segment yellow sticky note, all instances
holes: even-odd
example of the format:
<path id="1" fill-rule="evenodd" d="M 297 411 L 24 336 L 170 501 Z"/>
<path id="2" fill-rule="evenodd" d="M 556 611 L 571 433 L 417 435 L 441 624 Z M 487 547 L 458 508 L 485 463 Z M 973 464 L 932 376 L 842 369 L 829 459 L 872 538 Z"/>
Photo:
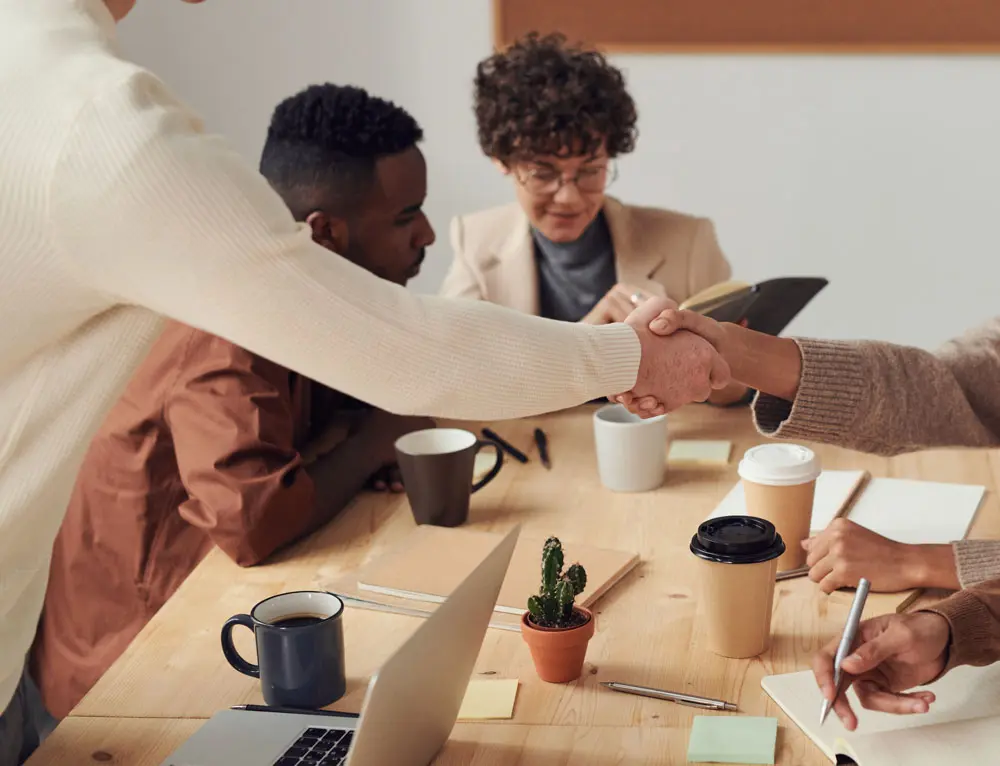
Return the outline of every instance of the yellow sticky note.
<path id="1" fill-rule="evenodd" d="M 507 719 L 512 718 L 519 683 L 518 679 L 473 679 L 469 684 L 457 718 L 461 720 Z"/>
<path id="2" fill-rule="evenodd" d="M 673 440 L 668 455 L 668 463 L 683 463 L 709 465 L 724 465 L 729 463 L 733 445 L 730 441 L 697 440 Z"/>

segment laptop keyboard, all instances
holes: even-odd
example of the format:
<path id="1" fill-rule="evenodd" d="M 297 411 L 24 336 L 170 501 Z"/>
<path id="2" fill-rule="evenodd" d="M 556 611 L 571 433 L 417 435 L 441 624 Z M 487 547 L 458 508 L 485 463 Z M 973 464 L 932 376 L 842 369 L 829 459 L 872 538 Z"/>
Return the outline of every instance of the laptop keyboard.
<path id="1" fill-rule="evenodd" d="M 275 762 L 274 766 L 340 766 L 346 762 L 348 751 L 354 735 L 354 730 L 331 729 L 314 727 L 305 730 L 298 740 Z"/>

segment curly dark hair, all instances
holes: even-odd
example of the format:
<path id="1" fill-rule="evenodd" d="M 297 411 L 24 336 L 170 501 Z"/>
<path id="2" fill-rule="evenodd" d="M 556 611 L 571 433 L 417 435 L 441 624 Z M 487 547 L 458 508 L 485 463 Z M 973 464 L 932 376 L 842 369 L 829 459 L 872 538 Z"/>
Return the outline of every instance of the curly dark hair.
<path id="1" fill-rule="evenodd" d="M 273 113 L 260 162 L 260 171 L 284 199 L 296 217 L 300 220 L 318 207 L 333 208 L 332 212 L 348 212 L 363 201 L 365 192 L 373 179 L 377 159 L 402 152 L 416 145 L 423 137 L 422 129 L 411 115 L 391 102 L 369 95 L 364 89 L 327 83 L 311 86 L 280 103 Z"/>
<path id="2" fill-rule="evenodd" d="M 600 52 L 580 46 L 568 46 L 564 35 L 552 34 L 542 37 L 532 32 L 508 48 L 485 59 L 476 68 L 474 105 L 480 145 L 485 154 L 504 163 L 539 155 L 589 155 L 605 143 L 608 154 L 613 157 L 632 152 L 637 136 L 637 110 L 620 71 L 612 66 Z"/>

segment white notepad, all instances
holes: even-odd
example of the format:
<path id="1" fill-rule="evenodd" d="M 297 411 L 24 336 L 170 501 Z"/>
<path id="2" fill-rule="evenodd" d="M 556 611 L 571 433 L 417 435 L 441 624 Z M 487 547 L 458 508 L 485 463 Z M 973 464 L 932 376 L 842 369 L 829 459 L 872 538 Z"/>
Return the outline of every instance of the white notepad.
<path id="1" fill-rule="evenodd" d="M 812 521 L 810 527 L 813 532 L 822 531 L 838 515 L 854 494 L 867 475 L 866 471 L 850 471 L 824 470 L 817 480 Z M 739 480 L 708 518 L 717 518 L 730 515 L 746 515 L 743 483 Z"/>
<path id="2" fill-rule="evenodd" d="M 981 486 L 911 480 L 879 478 L 869 482 L 850 510 L 848 519 L 891 539 L 908 544 L 944 544 L 965 538 L 985 495 L 985 487 Z"/>
<path id="3" fill-rule="evenodd" d="M 928 688 L 938 696 L 927 714 L 898 716 L 862 709 L 851 689 L 848 694 L 859 721 L 858 729 L 852 733 L 844 728 L 835 714 L 831 713 L 822 728 L 818 724 L 822 698 L 812 673 L 808 671 L 765 677 L 761 686 L 793 722 L 835 763 L 839 754 L 851 758 L 860 766 L 941 766 L 945 764 L 1000 764 L 1000 663 L 986 668 L 959 667 Z"/>
<path id="4" fill-rule="evenodd" d="M 883 536 L 900 542 L 918 544 L 945 544 L 965 538 L 985 495 L 985 486 L 898 479 L 878 478 L 867 481 L 845 517 Z M 851 498 L 866 475 L 864 471 L 824 471 L 818 479 L 811 528 L 813 534 L 822 531 L 841 511 Z M 742 483 L 738 482 L 709 518 L 746 514 Z"/>

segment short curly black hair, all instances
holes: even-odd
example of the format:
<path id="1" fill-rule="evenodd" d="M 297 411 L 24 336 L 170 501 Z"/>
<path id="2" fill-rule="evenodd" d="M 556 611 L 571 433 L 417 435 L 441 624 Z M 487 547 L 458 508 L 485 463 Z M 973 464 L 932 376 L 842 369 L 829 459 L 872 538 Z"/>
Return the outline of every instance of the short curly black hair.
<path id="1" fill-rule="evenodd" d="M 318 207 L 331 208 L 330 212 L 347 213 L 363 201 L 365 193 L 373 178 L 377 159 L 402 152 L 416 145 L 423 137 L 422 129 L 408 112 L 388 101 L 370 95 L 362 88 L 327 83 L 311 86 L 281 102 L 274 111 L 260 161 L 260 171 L 283 198 L 297 219 L 301 220 Z"/>
<path id="2" fill-rule="evenodd" d="M 637 136 L 637 110 L 620 71 L 609 63 L 603 53 L 578 45 L 568 46 L 564 35 L 530 33 L 507 49 L 479 62 L 475 79 L 474 105 L 480 145 L 485 154 L 506 164 L 538 155 L 590 155 L 604 143 L 607 153 L 613 157 L 629 153 L 634 149 Z"/>

